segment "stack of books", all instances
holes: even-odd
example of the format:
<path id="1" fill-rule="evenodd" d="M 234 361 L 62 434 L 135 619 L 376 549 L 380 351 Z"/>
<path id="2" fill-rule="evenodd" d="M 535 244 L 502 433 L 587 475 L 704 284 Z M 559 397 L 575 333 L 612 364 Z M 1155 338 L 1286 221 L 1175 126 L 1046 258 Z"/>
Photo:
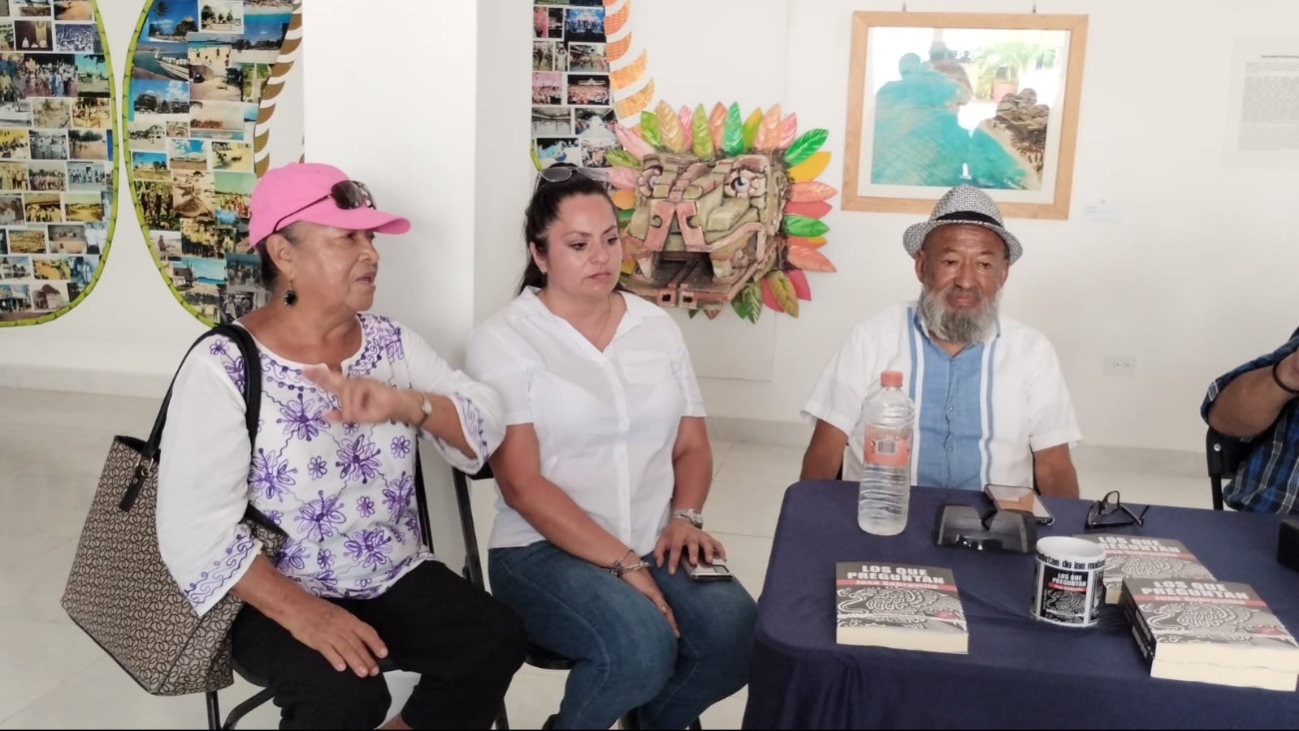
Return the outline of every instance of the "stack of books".
<path id="1" fill-rule="evenodd" d="M 1171 580 L 1128 579 L 1123 584 L 1121 603 L 1141 652 L 1150 664 L 1152 677 L 1293 692 L 1299 684 L 1299 644 L 1252 588 L 1246 584 Z"/>

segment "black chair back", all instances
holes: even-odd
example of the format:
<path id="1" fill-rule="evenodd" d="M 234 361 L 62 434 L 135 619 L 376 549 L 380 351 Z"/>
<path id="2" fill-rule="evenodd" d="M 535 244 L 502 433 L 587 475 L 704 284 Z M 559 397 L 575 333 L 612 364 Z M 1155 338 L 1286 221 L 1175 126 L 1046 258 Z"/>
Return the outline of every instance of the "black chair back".
<path id="1" fill-rule="evenodd" d="M 1223 482 L 1234 478 L 1240 466 L 1247 459 L 1254 443 L 1221 434 L 1210 428 L 1206 438 L 1206 451 L 1207 469 L 1211 484 L 1213 505 L 1213 509 L 1219 511 L 1224 510 Z"/>
<path id="2" fill-rule="evenodd" d="M 490 465 L 486 465 L 479 473 L 471 476 L 457 469 L 453 469 L 453 479 L 466 556 L 463 571 L 464 578 L 477 588 L 485 591 L 485 582 L 470 498 L 470 482 L 494 479 Z"/>

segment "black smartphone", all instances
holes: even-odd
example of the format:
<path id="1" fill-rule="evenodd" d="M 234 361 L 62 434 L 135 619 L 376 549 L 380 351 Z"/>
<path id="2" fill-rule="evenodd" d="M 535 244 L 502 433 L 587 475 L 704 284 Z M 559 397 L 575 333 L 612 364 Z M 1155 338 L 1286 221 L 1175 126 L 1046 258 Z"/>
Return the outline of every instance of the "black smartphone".
<path id="1" fill-rule="evenodd" d="M 1054 516 L 1033 489 L 1025 487 L 996 485 L 989 484 L 985 486 L 984 493 L 993 504 L 1000 510 L 1018 510 L 1032 513 L 1040 525 L 1052 525 L 1054 521 Z"/>

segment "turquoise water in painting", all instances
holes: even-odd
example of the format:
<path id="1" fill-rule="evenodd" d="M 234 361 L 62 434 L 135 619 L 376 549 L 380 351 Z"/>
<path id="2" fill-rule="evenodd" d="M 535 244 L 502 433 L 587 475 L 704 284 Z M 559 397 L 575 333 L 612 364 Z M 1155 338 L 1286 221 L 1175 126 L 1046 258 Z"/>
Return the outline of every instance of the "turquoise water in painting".
<path id="1" fill-rule="evenodd" d="M 918 55 L 908 54 L 899 61 L 900 79 L 884 84 L 877 93 L 871 175 L 872 184 L 937 187 L 952 187 L 966 182 L 992 189 L 1024 189 L 1030 176 L 1015 156 L 980 126 L 971 132 L 960 125 L 958 114 L 960 105 L 969 101 L 970 89 L 926 63 L 921 63 Z"/>

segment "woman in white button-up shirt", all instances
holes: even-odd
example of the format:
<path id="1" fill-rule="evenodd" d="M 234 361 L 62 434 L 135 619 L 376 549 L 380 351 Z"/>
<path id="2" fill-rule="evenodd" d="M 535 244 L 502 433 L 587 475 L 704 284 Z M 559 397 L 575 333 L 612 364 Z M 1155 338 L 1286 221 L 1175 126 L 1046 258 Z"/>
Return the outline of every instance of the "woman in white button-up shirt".
<path id="1" fill-rule="evenodd" d="M 634 296 L 616 291 L 623 257 L 615 211 L 601 184 L 567 168 L 571 178 L 543 183 L 529 206 L 526 229 L 530 260 L 522 292 L 510 306 L 477 329 L 471 341 L 467 371 L 499 392 L 505 407 L 506 437 L 491 461 L 501 492 L 489 559 L 493 593 L 522 615 L 532 642 L 575 661 L 555 728 L 608 728 L 623 715 L 638 710 L 643 728 L 684 728 L 710 706 L 741 689 L 747 680 L 756 605 L 739 582 L 705 583 L 688 578 L 690 566 L 726 557 L 722 545 L 702 531 L 701 513 L 711 483 L 712 461 L 700 395 L 679 329 L 664 311 Z"/>

